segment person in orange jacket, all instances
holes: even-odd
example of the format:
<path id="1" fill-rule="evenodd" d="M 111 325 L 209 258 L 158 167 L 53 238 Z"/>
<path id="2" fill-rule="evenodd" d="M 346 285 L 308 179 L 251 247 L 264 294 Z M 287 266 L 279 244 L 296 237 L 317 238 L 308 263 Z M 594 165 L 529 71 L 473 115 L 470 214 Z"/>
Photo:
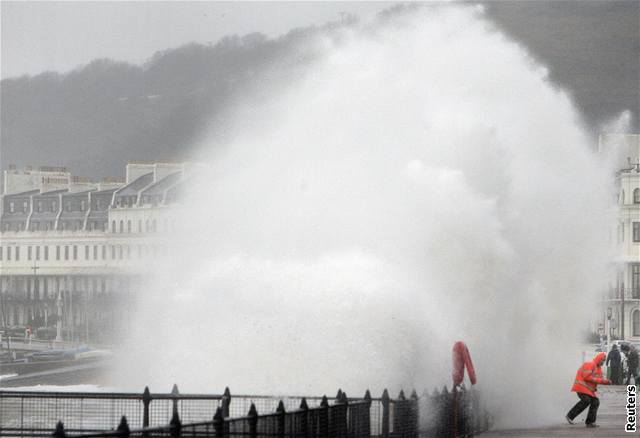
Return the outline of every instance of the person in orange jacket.
<path id="1" fill-rule="evenodd" d="M 585 362 L 578 370 L 571 391 L 576 392 L 580 400 L 576 404 L 566 415 L 566 419 L 570 424 L 574 424 L 573 420 L 584 410 L 589 407 L 586 423 L 586 427 L 598 427 L 596 420 L 597 412 L 599 405 L 599 401 L 597 393 L 597 384 L 611 385 L 611 380 L 602 377 L 602 365 L 606 358 L 606 353 L 600 352 L 594 357 L 592 361 Z"/>

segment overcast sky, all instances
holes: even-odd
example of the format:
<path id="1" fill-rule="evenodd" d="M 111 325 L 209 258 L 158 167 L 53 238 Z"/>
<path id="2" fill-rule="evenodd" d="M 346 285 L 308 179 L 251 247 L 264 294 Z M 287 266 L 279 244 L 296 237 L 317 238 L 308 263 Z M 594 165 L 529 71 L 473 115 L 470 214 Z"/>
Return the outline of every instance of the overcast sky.
<path id="1" fill-rule="evenodd" d="M 105 57 L 135 63 L 142 63 L 155 52 L 194 41 L 199 42 L 216 41 L 225 35 L 261 32 L 271 36 L 278 36 L 292 29 L 339 19 L 341 12 L 353 13 L 364 19 L 389 6 L 392 2 L 350 2 L 346 3 L 332 2 L 159 2 L 11 2 L 1 1 L 2 30 L 1 73 L 3 78 L 39 73 L 48 70 L 65 72 L 97 58 Z"/>

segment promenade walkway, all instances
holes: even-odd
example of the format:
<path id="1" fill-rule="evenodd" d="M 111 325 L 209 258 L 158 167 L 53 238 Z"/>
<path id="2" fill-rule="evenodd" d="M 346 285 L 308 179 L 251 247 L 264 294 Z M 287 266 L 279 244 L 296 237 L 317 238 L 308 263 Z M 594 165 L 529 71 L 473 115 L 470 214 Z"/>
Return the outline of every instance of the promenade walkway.
<path id="1" fill-rule="evenodd" d="M 482 438 L 490 438 L 519 437 L 523 438 L 574 437 L 628 437 L 636 434 L 624 432 L 624 427 L 626 423 L 626 386 L 615 386 L 611 387 L 599 386 L 601 401 L 597 422 L 601 427 L 592 429 L 586 428 L 584 422 L 586 411 L 577 418 L 575 425 L 570 425 L 563 420 L 564 412 L 558 412 L 558 423 L 542 428 L 492 431 L 482 434 Z"/>

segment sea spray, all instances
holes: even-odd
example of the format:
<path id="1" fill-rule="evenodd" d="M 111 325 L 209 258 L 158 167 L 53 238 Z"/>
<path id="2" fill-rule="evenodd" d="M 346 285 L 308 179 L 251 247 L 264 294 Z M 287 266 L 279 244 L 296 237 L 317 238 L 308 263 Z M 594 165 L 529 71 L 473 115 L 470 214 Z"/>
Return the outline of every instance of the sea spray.
<path id="1" fill-rule="evenodd" d="M 439 387 L 450 382 L 451 346 L 458 339 L 466 340 L 476 365 L 480 389 L 501 425 L 523 425 L 557 420 L 573 401 L 568 389 L 580 357 L 575 348 L 592 315 L 593 304 L 605 285 L 611 175 L 599 160 L 568 95 L 549 84 L 546 73 L 524 50 L 492 27 L 478 7 L 443 5 L 394 11 L 374 22 L 333 30 L 309 43 L 320 56 L 299 70 L 295 81 L 265 83 L 258 100 L 249 93 L 224 117 L 224 145 L 216 135 L 203 139 L 196 161 L 204 164 L 188 181 L 169 258 L 153 262 L 154 274 L 139 287 L 139 306 L 123 354 L 118 383 L 165 392 L 175 382 L 184 391 L 221 391 L 227 385 L 237 392 L 261 393 L 332 394 L 340 387 L 354 397 L 372 391 Z"/>

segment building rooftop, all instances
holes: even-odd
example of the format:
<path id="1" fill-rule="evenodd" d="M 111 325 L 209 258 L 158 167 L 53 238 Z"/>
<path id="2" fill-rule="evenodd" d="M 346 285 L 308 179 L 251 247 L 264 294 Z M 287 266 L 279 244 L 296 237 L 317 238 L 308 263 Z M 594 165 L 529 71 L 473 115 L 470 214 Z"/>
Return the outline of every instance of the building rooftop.
<path id="1" fill-rule="evenodd" d="M 154 173 L 147 173 L 137 178 L 133 181 L 124 187 L 120 188 L 117 192 L 117 196 L 121 196 L 136 195 L 139 191 L 153 182 Z"/>

